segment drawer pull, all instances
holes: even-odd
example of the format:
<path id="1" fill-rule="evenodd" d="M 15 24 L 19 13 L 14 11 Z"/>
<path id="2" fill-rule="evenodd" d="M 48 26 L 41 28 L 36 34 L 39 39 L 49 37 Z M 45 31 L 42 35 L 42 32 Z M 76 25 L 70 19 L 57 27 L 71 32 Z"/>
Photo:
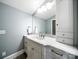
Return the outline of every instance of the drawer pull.
<path id="1" fill-rule="evenodd" d="M 51 50 L 52 52 L 60 56 L 63 56 L 63 54 L 60 54 L 56 52 L 53 50 Z"/>

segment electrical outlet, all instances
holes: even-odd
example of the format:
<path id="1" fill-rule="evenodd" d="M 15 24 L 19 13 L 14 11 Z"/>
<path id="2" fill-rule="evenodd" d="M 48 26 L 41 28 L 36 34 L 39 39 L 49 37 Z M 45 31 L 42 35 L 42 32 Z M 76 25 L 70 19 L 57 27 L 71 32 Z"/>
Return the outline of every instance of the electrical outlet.
<path id="1" fill-rule="evenodd" d="M 2 56 L 6 56 L 6 51 L 4 51 L 3 53 L 2 51 Z"/>
<path id="2" fill-rule="evenodd" d="M 6 30 L 0 30 L 0 34 L 6 34 Z"/>

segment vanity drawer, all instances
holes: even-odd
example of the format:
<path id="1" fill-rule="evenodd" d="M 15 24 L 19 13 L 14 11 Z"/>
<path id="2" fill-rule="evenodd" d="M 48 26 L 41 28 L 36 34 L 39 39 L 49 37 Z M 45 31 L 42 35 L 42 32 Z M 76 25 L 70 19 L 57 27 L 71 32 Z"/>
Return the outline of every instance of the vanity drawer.
<path id="1" fill-rule="evenodd" d="M 47 47 L 46 50 L 46 59 L 62 59 L 63 56 L 65 52 L 56 48 L 49 46 L 51 47 Z"/>
<path id="2" fill-rule="evenodd" d="M 73 45 L 73 39 L 66 38 L 58 37 L 56 41 L 66 44 L 71 45 Z"/>
<path id="3" fill-rule="evenodd" d="M 56 36 L 57 34 L 57 37 L 62 37 L 69 38 L 73 38 L 73 33 L 69 33 L 61 32 L 57 32 Z"/>
<path id="4" fill-rule="evenodd" d="M 56 54 L 60 56 L 63 56 L 64 53 L 65 52 L 61 50 L 53 47 L 51 47 L 50 50 L 51 54 L 55 53 Z"/>

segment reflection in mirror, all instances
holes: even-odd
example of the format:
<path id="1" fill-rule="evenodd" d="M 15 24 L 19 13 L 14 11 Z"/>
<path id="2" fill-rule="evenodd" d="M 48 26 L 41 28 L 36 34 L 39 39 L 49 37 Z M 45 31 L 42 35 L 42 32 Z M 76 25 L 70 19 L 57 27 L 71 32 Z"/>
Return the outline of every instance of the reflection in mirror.
<path id="1" fill-rule="evenodd" d="M 45 24 L 45 20 L 39 18 L 34 16 L 32 16 L 32 34 L 33 34 L 45 33 L 45 26 L 46 28 Z"/>
<path id="2" fill-rule="evenodd" d="M 46 20 L 46 32 L 48 35 L 52 35 L 55 36 L 56 34 L 56 16 L 54 16 L 50 19 Z"/>

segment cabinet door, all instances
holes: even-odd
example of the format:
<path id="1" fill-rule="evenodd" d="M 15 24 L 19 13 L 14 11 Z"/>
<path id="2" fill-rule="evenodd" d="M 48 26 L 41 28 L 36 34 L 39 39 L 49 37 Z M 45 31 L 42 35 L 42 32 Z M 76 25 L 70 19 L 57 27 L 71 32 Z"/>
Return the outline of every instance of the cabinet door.
<path id="1" fill-rule="evenodd" d="M 40 45 L 39 44 L 35 44 L 34 47 L 35 48 L 34 51 L 34 59 L 42 59 L 42 49 Z"/>
<path id="2" fill-rule="evenodd" d="M 67 53 L 65 52 L 62 59 L 75 59 L 75 56 Z"/>
<path id="3" fill-rule="evenodd" d="M 73 0 L 57 0 L 56 3 L 57 3 L 56 8 L 57 6 L 56 12 L 57 10 L 56 17 L 57 21 L 56 19 L 57 26 L 56 28 L 58 32 L 59 31 L 63 32 L 61 31 L 66 32 L 73 32 Z"/>
<path id="4" fill-rule="evenodd" d="M 34 47 L 30 45 L 27 45 L 27 59 L 34 59 Z"/>
<path id="5" fill-rule="evenodd" d="M 37 43 L 30 40 L 28 40 L 27 45 L 27 50 L 28 58 L 26 59 L 42 59 L 42 49 L 40 44 L 37 44 Z"/>
<path id="6" fill-rule="evenodd" d="M 68 55 L 69 59 L 76 59 L 74 55 L 69 55 L 71 54 Z"/>

